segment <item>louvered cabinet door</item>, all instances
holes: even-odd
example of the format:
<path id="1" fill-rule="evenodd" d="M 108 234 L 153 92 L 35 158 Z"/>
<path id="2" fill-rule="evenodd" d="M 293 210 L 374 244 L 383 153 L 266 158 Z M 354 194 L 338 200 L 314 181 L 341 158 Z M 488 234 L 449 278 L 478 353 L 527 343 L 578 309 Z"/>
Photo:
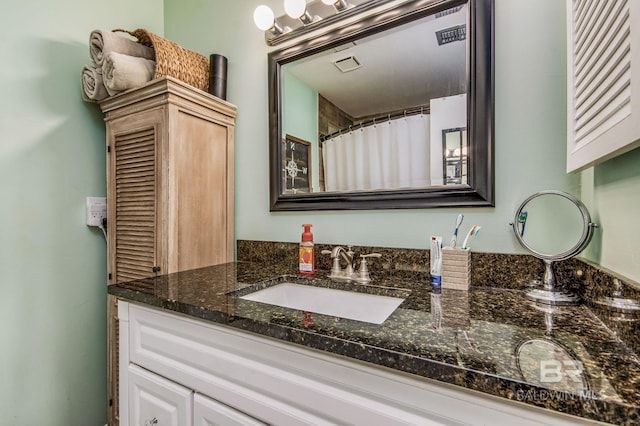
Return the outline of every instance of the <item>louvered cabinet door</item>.
<path id="1" fill-rule="evenodd" d="M 567 172 L 578 171 L 628 151 L 640 145 L 640 0 L 567 0 L 568 56 L 568 119 Z"/>
<path id="2" fill-rule="evenodd" d="M 157 110 L 139 114 L 115 121 L 109 126 L 108 181 L 108 216 L 109 256 L 109 283 L 116 283 L 151 277 L 157 274 L 161 269 L 159 262 L 159 247 L 160 243 L 158 230 L 159 216 L 158 210 L 160 169 L 158 165 L 158 148 L 163 136 L 161 111 Z"/>

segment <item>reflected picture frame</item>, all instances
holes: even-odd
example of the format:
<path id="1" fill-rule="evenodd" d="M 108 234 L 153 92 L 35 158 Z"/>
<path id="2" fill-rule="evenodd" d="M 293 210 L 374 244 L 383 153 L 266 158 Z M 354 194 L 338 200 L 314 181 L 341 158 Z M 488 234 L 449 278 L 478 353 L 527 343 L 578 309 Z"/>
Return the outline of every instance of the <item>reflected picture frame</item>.
<path id="1" fill-rule="evenodd" d="M 287 134 L 282 140 L 282 165 L 281 169 L 282 173 L 283 191 L 286 194 L 310 193 L 312 191 L 311 172 L 311 143 L 303 139 Z"/>

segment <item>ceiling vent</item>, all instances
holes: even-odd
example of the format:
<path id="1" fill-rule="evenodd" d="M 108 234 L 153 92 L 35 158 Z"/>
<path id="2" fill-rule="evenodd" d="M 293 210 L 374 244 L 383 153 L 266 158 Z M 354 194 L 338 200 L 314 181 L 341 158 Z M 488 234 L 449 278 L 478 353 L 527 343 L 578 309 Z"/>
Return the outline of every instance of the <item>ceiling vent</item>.
<path id="1" fill-rule="evenodd" d="M 435 32 L 438 41 L 438 45 L 443 45 L 449 43 L 466 39 L 466 25 L 463 24 Z"/>
<path id="2" fill-rule="evenodd" d="M 350 56 L 336 61 L 334 61 L 334 65 L 343 73 L 349 72 L 361 67 L 362 66 L 358 60 L 354 56 Z"/>

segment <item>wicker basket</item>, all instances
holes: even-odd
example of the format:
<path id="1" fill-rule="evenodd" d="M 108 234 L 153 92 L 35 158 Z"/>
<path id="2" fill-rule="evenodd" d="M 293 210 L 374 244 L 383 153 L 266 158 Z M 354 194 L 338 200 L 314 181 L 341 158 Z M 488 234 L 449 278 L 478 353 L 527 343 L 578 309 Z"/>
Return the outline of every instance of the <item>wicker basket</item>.
<path id="1" fill-rule="evenodd" d="M 179 45 L 164 38 L 160 37 L 145 29 L 138 29 L 131 31 L 117 29 L 113 32 L 125 32 L 138 39 L 138 43 L 154 48 L 156 65 L 154 79 L 160 78 L 164 76 L 170 76 L 178 79 L 192 86 L 204 91 L 208 91 L 210 66 L 209 59 L 202 55 L 184 48 Z"/>

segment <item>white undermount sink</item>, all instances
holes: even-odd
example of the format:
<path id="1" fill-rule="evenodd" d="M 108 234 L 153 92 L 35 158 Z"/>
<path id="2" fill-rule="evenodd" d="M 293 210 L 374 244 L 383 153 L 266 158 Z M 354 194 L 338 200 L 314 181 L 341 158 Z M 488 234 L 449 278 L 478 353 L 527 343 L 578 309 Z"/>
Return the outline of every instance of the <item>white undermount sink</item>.
<path id="1" fill-rule="evenodd" d="M 327 315 L 377 324 L 383 323 L 405 299 L 395 297 L 347 291 L 285 282 L 239 297 L 242 299 Z"/>

